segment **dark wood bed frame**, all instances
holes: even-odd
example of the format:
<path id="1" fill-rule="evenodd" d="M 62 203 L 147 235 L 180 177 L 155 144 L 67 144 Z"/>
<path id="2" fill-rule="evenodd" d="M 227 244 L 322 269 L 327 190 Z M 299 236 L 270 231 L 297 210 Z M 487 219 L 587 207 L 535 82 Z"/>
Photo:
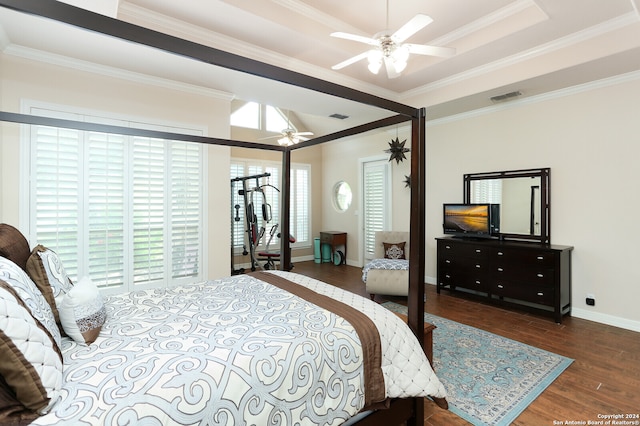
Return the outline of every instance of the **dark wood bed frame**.
<path id="1" fill-rule="evenodd" d="M 277 81 L 373 106 L 386 110 L 393 114 L 387 118 L 312 139 L 290 147 L 283 147 L 258 143 L 144 130 L 41 117 L 30 115 L 0 111 L 0 120 L 10 122 L 45 125 L 119 134 L 144 136 L 227 146 L 282 151 L 283 178 L 281 183 L 282 203 L 282 212 L 288 212 L 290 205 L 290 183 L 291 151 L 388 126 L 409 121 L 411 125 L 411 156 L 410 257 L 408 311 L 408 324 L 424 348 L 424 307 L 425 231 L 425 108 L 416 108 L 333 83 L 165 34 L 52 0 L 0 0 L 0 7 L 59 21 L 84 29 L 151 47 L 213 65 Z M 389 409 L 377 411 L 360 421 L 358 425 L 400 424 L 424 425 L 424 398 L 411 398 L 393 400 Z M 289 265 L 291 258 L 291 249 L 283 238 L 281 248 L 281 265 Z M 280 226 L 284 236 L 289 234 L 290 222 L 287 214 L 282 214 Z"/>

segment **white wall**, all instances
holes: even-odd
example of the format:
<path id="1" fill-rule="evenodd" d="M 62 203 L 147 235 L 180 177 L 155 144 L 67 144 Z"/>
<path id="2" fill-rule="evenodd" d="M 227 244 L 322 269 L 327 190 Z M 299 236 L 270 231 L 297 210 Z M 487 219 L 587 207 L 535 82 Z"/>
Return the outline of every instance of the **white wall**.
<path id="1" fill-rule="evenodd" d="M 343 231 L 347 233 L 347 263 L 354 266 L 362 266 L 361 252 L 361 224 L 360 220 L 362 195 L 360 184 L 360 159 L 374 157 L 380 157 L 388 160 L 390 154 L 384 152 L 389 146 L 389 142 L 397 137 L 402 141 L 407 140 L 405 146 L 409 148 L 411 143 L 407 128 L 399 128 L 397 134 L 395 127 L 365 133 L 357 136 L 322 144 L 322 202 L 321 206 L 322 216 L 322 226 L 324 231 Z M 409 231 L 410 203 L 410 188 L 405 187 L 405 176 L 410 175 L 410 153 L 406 153 L 407 159 L 399 163 L 394 160 L 391 167 L 391 220 L 391 230 L 402 231 Z M 339 181 L 345 181 L 351 186 L 353 193 L 353 201 L 349 209 L 344 212 L 339 212 L 332 203 L 332 195 L 333 187 Z"/>
<path id="2" fill-rule="evenodd" d="M 427 129 L 427 232 L 426 268 L 427 280 L 434 283 L 436 274 L 436 244 L 434 238 L 441 235 L 441 203 L 462 201 L 462 176 L 466 173 L 551 167 L 551 243 L 574 246 L 572 257 L 573 288 L 572 297 L 573 315 L 640 331 L 640 276 L 638 243 L 640 236 L 640 195 L 637 176 L 640 158 L 640 72 L 620 77 L 529 100 L 518 101 L 490 109 L 428 124 Z M 585 299 L 587 292 L 595 295 L 595 307 L 586 306 Z"/>
<path id="3" fill-rule="evenodd" d="M 140 76 L 128 75 L 126 80 L 107 76 L 109 69 L 100 69 L 100 73 L 84 72 L 0 54 L 0 79 L 1 107 L 3 111 L 20 112 L 24 100 L 68 105 L 78 108 L 136 117 L 155 123 L 179 123 L 206 130 L 208 136 L 229 138 L 229 114 L 231 97 L 227 94 L 184 86 L 176 90 L 175 82 L 170 87 L 163 82 Z M 209 219 L 207 224 L 208 260 L 208 277 L 215 278 L 229 275 L 230 262 L 229 221 L 230 203 L 228 191 L 229 167 L 229 147 L 208 146 L 208 166 L 209 189 L 208 195 Z M 0 221 L 12 224 L 25 232 L 27 224 L 19 222 L 26 216 L 20 212 L 20 195 L 22 190 L 18 185 L 21 169 L 19 125 L 1 122 L 0 175 Z"/>

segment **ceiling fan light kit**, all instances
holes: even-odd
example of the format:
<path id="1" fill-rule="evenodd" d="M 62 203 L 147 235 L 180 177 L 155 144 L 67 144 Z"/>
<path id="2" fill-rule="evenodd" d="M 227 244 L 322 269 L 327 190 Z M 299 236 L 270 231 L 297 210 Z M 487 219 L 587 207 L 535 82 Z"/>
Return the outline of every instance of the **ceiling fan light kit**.
<path id="1" fill-rule="evenodd" d="M 423 14 L 418 14 L 393 34 L 386 31 L 379 33 L 372 38 L 341 32 L 333 32 L 330 36 L 363 43 L 374 46 L 373 49 L 355 56 L 333 66 L 332 69 L 338 70 L 366 58 L 368 62 L 368 70 L 377 75 L 384 62 L 388 78 L 397 78 L 406 67 L 410 53 L 417 54 L 444 57 L 449 57 L 455 55 L 455 49 L 451 48 L 416 44 L 402 44 L 405 40 L 432 22 L 432 18 Z M 388 23 L 388 1 L 387 3 L 387 25 Z"/>

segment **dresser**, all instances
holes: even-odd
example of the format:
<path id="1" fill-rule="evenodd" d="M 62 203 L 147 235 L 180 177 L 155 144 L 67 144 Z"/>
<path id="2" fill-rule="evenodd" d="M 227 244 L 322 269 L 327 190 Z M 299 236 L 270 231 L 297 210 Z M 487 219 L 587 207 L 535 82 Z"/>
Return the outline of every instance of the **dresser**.
<path id="1" fill-rule="evenodd" d="M 504 241 L 488 239 L 477 239 L 444 237 L 437 239 L 437 292 L 446 289 L 453 291 L 461 289 L 469 290 L 492 301 L 517 303 L 552 312 L 555 322 L 561 323 L 563 315 L 571 313 L 571 252 L 574 247 L 516 241 Z"/>

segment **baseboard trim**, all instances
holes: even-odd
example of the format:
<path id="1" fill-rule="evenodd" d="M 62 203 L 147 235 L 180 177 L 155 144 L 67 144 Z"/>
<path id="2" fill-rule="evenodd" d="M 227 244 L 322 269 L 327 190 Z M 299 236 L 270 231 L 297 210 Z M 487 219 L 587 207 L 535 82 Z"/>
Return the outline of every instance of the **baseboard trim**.
<path id="1" fill-rule="evenodd" d="M 616 327 L 633 331 L 640 332 L 640 321 L 631 320 L 607 314 L 600 313 L 578 308 L 572 308 L 571 315 L 574 317 L 609 325 Z"/>

